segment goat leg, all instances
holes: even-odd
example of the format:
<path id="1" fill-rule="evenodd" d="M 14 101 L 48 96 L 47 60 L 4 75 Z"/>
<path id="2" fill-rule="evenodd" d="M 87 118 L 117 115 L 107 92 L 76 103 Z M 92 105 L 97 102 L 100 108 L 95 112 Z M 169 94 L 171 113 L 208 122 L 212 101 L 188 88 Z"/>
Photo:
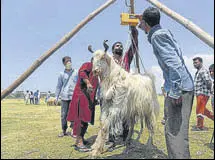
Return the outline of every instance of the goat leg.
<path id="1" fill-rule="evenodd" d="M 91 148 L 93 149 L 91 153 L 91 154 L 92 157 L 96 157 L 97 156 L 103 152 L 104 152 L 105 141 L 108 133 L 109 125 L 109 120 L 107 119 L 105 119 L 103 123 L 102 121 L 100 125 L 101 127 L 101 129 L 100 129 L 97 137 L 95 142 Z"/>
<path id="2" fill-rule="evenodd" d="M 129 129 L 129 130 L 125 143 L 126 148 L 125 149 L 123 152 L 123 153 L 128 154 L 130 151 L 132 147 L 131 144 L 131 139 L 134 132 L 134 126 L 135 122 L 133 118 L 132 120 L 129 126 L 130 126 Z"/>

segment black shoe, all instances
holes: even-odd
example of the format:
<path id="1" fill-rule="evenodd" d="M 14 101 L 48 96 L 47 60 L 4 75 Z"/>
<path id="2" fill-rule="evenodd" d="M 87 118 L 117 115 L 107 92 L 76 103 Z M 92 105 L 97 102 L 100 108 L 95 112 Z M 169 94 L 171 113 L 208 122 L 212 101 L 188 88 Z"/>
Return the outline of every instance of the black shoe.
<path id="1" fill-rule="evenodd" d="M 57 136 L 60 137 L 68 136 L 68 134 L 64 131 Z"/>
<path id="2" fill-rule="evenodd" d="M 86 145 L 90 144 L 89 143 L 89 141 L 85 140 L 83 140 L 83 144 Z"/>
<path id="3" fill-rule="evenodd" d="M 208 128 L 206 127 L 200 128 L 195 126 L 195 127 L 190 130 L 193 131 L 208 131 Z"/>

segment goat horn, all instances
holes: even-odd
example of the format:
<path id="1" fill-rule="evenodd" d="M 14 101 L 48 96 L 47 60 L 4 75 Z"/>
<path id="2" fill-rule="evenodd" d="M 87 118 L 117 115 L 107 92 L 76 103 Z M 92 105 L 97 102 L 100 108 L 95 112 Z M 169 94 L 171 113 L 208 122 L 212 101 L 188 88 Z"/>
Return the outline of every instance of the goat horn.
<path id="1" fill-rule="evenodd" d="M 91 53 L 94 53 L 93 49 L 92 51 L 92 46 L 90 45 L 89 44 L 88 49 Z"/>
<path id="2" fill-rule="evenodd" d="M 105 43 L 109 40 L 104 40 L 103 45 L 105 49 L 105 53 L 107 51 L 109 47 L 107 43 Z"/>

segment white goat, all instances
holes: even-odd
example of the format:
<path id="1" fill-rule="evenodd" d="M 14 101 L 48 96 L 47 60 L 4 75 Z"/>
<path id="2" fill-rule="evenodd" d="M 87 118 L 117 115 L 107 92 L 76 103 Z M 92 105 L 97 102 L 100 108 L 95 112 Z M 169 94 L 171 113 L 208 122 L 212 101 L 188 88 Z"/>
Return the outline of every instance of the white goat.
<path id="1" fill-rule="evenodd" d="M 154 133 L 154 129 L 157 117 L 159 113 L 159 106 L 153 78 L 147 74 L 145 75 L 136 74 L 136 75 L 126 72 L 123 68 L 116 64 L 112 57 L 104 51 L 98 50 L 93 53 L 93 73 L 99 76 L 101 80 L 101 93 L 103 96 L 103 100 L 101 116 L 101 121 L 100 123 L 101 127 L 95 142 L 92 147 L 92 151 L 91 155 L 96 156 L 104 151 L 104 147 L 105 141 L 110 129 L 111 134 L 115 135 L 119 135 L 123 130 L 122 123 L 126 121 L 129 131 L 126 141 L 126 150 L 128 151 L 129 146 L 130 142 L 133 132 L 135 123 L 139 120 L 144 120 L 149 131 L 149 135 L 148 144 L 151 145 L 152 143 L 152 137 Z"/>

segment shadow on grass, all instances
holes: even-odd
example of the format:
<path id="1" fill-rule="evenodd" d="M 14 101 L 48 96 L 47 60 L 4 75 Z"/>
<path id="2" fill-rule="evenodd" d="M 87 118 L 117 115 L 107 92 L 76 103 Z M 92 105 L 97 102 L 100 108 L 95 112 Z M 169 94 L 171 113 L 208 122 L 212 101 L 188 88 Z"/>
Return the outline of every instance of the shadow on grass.
<path id="1" fill-rule="evenodd" d="M 135 140 L 132 141 L 132 146 L 136 146 L 132 148 L 128 154 L 126 154 L 122 153 L 109 156 L 105 157 L 102 156 L 102 158 L 109 159 L 166 159 L 168 158 L 166 154 L 162 151 L 157 148 L 157 147 L 153 145 L 152 149 L 148 149 L 147 146 Z M 94 143 L 97 136 L 98 135 L 95 135 L 91 137 L 87 139 L 86 139 L 89 143 L 88 145 L 89 147 Z M 116 150 L 125 146 L 122 143 L 122 142 L 117 141 L 116 143 L 116 147 L 115 145 L 114 150 Z"/>
<path id="2" fill-rule="evenodd" d="M 107 159 L 166 159 L 168 158 L 166 154 L 162 151 L 157 148 L 157 147 L 153 145 L 152 149 L 148 149 L 147 146 L 148 145 L 145 145 L 137 141 L 133 141 L 132 143 L 133 147 L 134 145 L 135 147 L 131 149 L 129 153 L 127 154 L 122 153 L 110 156 L 104 157 Z"/>
<path id="3" fill-rule="evenodd" d="M 209 149 L 210 149 L 214 151 L 214 143 L 207 143 L 203 145 L 207 146 Z"/>
<path id="4" fill-rule="evenodd" d="M 86 144 L 87 147 L 91 147 L 94 143 L 96 139 L 97 135 L 93 135 L 95 136 L 92 136 L 89 138 L 85 140 L 88 141 L 88 144 Z"/>
<path id="5" fill-rule="evenodd" d="M 214 132 L 213 132 L 210 142 L 210 143 L 203 144 L 212 150 L 214 151 Z"/>

